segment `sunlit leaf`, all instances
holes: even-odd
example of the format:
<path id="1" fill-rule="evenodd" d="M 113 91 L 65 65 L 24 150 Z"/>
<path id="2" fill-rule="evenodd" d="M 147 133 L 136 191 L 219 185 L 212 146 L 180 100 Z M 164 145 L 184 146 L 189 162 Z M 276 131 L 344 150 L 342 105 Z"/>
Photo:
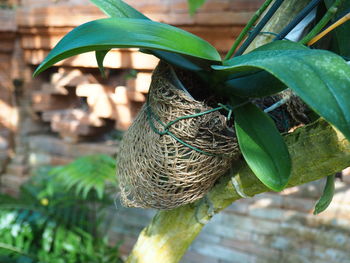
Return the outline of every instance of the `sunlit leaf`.
<path id="1" fill-rule="evenodd" d="M 126 48 L 135 47 L 160 50 L 182 54 L 206 60 L 217 61 L 221 60 L 217 50 L 206 41 L 188 32 L 165 24 L 141 19 L 117 18 L 107 18 L 86 23 L 76 28 L 67 34 L 55 47 L 36 70 L 33 75 L 38 74 L 59 61 L 72 56 L 91 51 L 96 51 L 107 50 L 113 48 Z"/>
<path id="2" fill-rule="evenodd" d="M 327 179 L 325 187 L 323 193 L 321 197 L 316 204 L 315 207 L 313 214 L 316 215 L 324 211 L 330 204 L 332 200 L 334 194 L 335 188 L 335 183 L 334 185 L 335 179 L 335 175 L 330 175 L 332 176 L 328 176 Z"/>
<path id="3" fill-rule="evenodd" d="M 297 94 L 306 103 L 321 116 L 338 128 L 349 140 L 350 137 L 350 67 L 342 58 L 335 54 L 324 50 L 301 49 L 299 50 L 277 50 L 254 52 L 238 57 L 228 62 L 223 66 L 212 66 L 217 70 L 227 72 L 228 75 L 238 73 L 250 72 L 258 70 L 264 70 L 278 79 Z"/>
<path id="4" fill-rule="evenodd" d="M 250 103 L 234 110 L 235 126 L 240 149 L 248 165 L 261 182 L 274 191 L 280 191 L 287 185 L 291 172 L 291 161 L 287 147 L 281 135 L 270 117 L 263 112 L 254 105 Z"/>
<path id="5" fill-rule="evenodd" d="M 228 90 L 233 94 L 237 96 L 244 97 L 262 97 L 271 95 L 282 91 L 288 87 L 278 79 L 271 74 L 265 71 L 261 71 L 256 73 L 252 73 L 242 77 L 238 77 L 229 80 L 225 82 Z"/>
<path id="6" fill-rule="evenodd" d="M 206 70 L 210 69 L 210 63 L 207 61 L 199 60 L 179 54 L 164 51 L 154 50 L 141 49 L 141 52 L 152 54 L 161 59 L 168 62 L 173 65 L 192 71 Z M 127 4 L 123 1 L 119 0 L 90 0 L 95 4 L 104 12 L 110 17 L 123 18 L 132 18 L 150 20 L 150 19 L 132 7 Z M 102 74 L 104 74 L 103 67 L 99 66 L 103 64 L 104 56 L 100 53 L 98 58 L 99 68 Z"/>

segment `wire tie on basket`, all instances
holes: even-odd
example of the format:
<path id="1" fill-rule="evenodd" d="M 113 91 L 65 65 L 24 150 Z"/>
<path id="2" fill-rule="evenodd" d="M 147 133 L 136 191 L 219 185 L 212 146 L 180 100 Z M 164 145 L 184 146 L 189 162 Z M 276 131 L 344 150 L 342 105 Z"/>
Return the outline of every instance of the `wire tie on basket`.
<path id="1" fill-rule="evenodd" d="M 169 128 L 174 124 L 181 120 L 192 118 L 200 117 L 201 116 L 224 109 L 228 112 L 227 117 L 228 120 L 230 120 L 232 116 L 232 113 L 234 108 L 230 106 L 231 105 L 225 105 L 220 103 L 219 102 L 218 107 L 205 111 L 194 114 L 179 117 L 174 120 L 169 122 L 165 125 L 159 118 L 152 110 L 149 103 L 149 99 L 148 97 L 146 102 L 147 104 L 147 115 L 150 127 L 156 133 L 162 136 L 166 134 L 170 136 L 180 143 L 191 149 L 200 153 L 203 154 L 211 156 L 220 156 L 217 154 L 206 152 L 185 142 L 169 131 Z M 153 119 L 158 122 L 162 127 L 163 125 L 163 130 L 160 130 L 156 128 L 152 120 Z M 235 108 L 239 107 L 247 103 L 248 102 L 244 102 L 244 103 L 237 105 Z"/>
<path id="2" fill-rule="evenodd" d="M 263 34 L 268 35 L 278 36 L 278 34 L 273 32 L 263 31 L 262 31 L 257 34 L 265 35 Z M 256 27 L 253 26 L 251 30 L 247 32 L 250 34 L 254 31 L 252 30 Z"/>

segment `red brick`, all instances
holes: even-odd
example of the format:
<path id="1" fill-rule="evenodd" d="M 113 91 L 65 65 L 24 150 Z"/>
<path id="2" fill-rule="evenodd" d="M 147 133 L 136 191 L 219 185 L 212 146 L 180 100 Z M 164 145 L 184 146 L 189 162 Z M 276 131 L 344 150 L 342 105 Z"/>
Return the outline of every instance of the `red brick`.
<path id="1" fill-rule="evenodd" d="M 97 7 L 90 5 L 74 5 L 74 9 L 71 5 L 61 5 L 59 6 L 49 6 L 45 7 L 28 9 L 20 9 L 17 16 L 17 22 L 19 26 L 44 26 L 48 27 L 77 26 L 84 23 L 101 18 L 104 18 L 105 16 Z"/>
<path id="2" fill-rule="evenodd" d="M 28 175 L 29 169 L 29 167 L 28 166 L 24 164 L 20 164 L 10 163 L 6 168 L 6 173 L 15 176 L 24 176 Z"/>
<path id="3" fill-rule="evenodd" d="M 127 82 L 127 86 L 132 90 L 142 93 L 148 93 L 149 88 L 151 83 L 152 73 L 150 72 L 139 72 L 136 76 L 136 78 L 129 79 Z"/>
<path id="4" fill-rule="evenodd" d="M 13 175 L 9 174 L 4 174 L 3 176 L 2 174 L 0 178 L 1 182 L 0 189 L 2 193 L 7 194 L 9 194 L 13 196 L 17 196 L 19 192 L 19 189 L 22 184 L 28 180 L 28 177 L 18 176 Z"/>
<path id="5" fill-rule="evenodd" d="M 42 92 L 49 94 L 60 95 L 68 95 L 68 90 L 63 86 L 59 86 L 49 83 L 44 83 L 41 88 Z"/>
<path id="6" fill-rule="evenodd" d="M 51 161 L 50 164 L 51 165 L 55 166 L 58 165 L 65 165 L 75 160 L 73 159 L 75 158 L 69 158 L 61 156 L 53 155 L 54 156 L 50 156 Z"/>
<path id="7" fill-rule="evenodd" d="M 17 30 L 16 17 L 15 12 L 17 11 L 10 9 L 0 9 L 0 17 L 1 31 L 9 32 L 13 32 Z"/>
<path id="8" fill-rule="evenodd" d="M 157 0 L 137 1 L 132 1 L 128 0 L 130 1 L 126 1 L 127 3 L 139 11 L 143 13 L 168 13 L 170 9 L 169 2 L 167 1 L 161 0 Z"/>
<path id="9" fill-rule="evenodd" d="M 84 84 L 78 84 L 76 88 L 76 95 L 80 97 L 95 97 L 104 94 L 106 94 L 107 90 L 106 91 L 106 86 L 97 83 L 91 84 L 93 83 L 88 83 Z"/>
<path id="10" fill-rule="evenodd" d="M 219 259 L 217 258 L 205 255 L 189 250 L 186 253 L 181 260 L 180 263 L 220 263 Z"/>
<path id="11" fill-rule="evenodd" d="M 342 171 L 343 178 L 343 181 L 348 184 L 350 184 L 350 167 L 347 168 Z"/>
<path id="12" fill-rule="evenodd" d="M 277 259 L 280 257 L 280 252 L 276 249 L 266 247 L 262 246 L 258 246 L 250 241 L 245 241 L 230 239 L 224 239 L 221 241 L 221 245 L 222 245 L 229 248 L 233 248 L 247 253 L 256 255 L 260 257 L 266 258 Z"/>
<path id="13" fill-rule="evenodd" d="M 37 111 L 43 111 L 50 110 L 63 109 L 67 108 L 71 105 L 73 101 L 66 96 L 58 95 L 54 95 L 48 94 L 40 91 L 38 92 L 33 92 L 32 97 L 33 109 Z"/>
<path id="14" fill-rule="evenodd" d="M 237 11 L 256 11 L 264 2 L 264 0 L 231 0 L 230 3 L 230 10 Z"/>
<path id="15" fill-rule="evenodd" d="M 301 212 L 308 213 L 312 211 L 314 207 L 315 203 L 315 200 L 313 199 L 309 199 L 291 196 L 285 195 L 287 196 L 283 196 L 282 208 L 286 210 L 300 211 Z"/>
<path id="16" fill-rule="evenodd" d="M 74 87 L 81 84 L 93 83 L 97 83 L 96 79 L 93 75 L 89 74 L 84 74 L 81 70 L 77 69 L 70 69 L 70 70 L 63 68 L 59 68 L 58 72 L 51 75 L 51 83 L 56 86 L 61 87 Z"/>
<path id="17" fill-rule="evenodd" d="M 90 125 L 96 127 L 101 127 L 105 125 L 105 121 L 99 118 L 95 115 L 84 111 L 79 109 L 69 109 L 67 110 L 46 111 L 42 113 L 42 118 L 44 121 L 51 122 L 51 121 L 58 122 L 63 121 L 68 119 L 72 120 L 76 120 L 80 122 L 81 124 Z"/>
<path id="18" fill-rule="evenodd" d="M 67 31 L 61 34 L 57 35 L 46 35 L 48 33 L 45 33 L 45 35 L 40 35 L 26 34 L 21 38 L 21 44 L 24 49 L 47 49 L 45 50 L 51 49 L 63 38 L 64 34 L 69 32 L 68 28 Z"/>

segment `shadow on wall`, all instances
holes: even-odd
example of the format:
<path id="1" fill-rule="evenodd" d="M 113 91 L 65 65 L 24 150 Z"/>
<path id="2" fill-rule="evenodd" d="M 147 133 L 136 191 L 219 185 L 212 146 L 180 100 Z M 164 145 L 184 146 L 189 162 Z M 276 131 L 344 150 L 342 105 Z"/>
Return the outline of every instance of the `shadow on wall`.
<path id="1" fill-rule="evenodd" d="M 251 199 L 243 199 L 236 202 L 221 214 L 215 217 L 208 225 L 191 248 L 192 251 L 212 257 L 214 263 L 218 258 L 227 262 L 294 262 L 315 262 L 327 263 L 350 262 L 350 219 L 349 215 L 350 191 L 350 184 L 338 181 L 336 185 L 336 193 L 332 203 L 326 211 L 316 216 L 312 214 L 315 203 L 322 193 L 325 180 L 321 180 L 298 187 L 287 189 L 280 194 L 272 193 L 261 194 Z M 208 249 L 203 249 L 201 242 L 201 235 L 205 236 L 205 241 L 215 240 L 214 244 L 206 245 Z M 212 245 L 216 249 L 209 249 Z"/>
<path id="2" fill-rule="evenodd" d="M 326 211 L 316 216 L 312 214 L 315 203 L 322 193 L 325 180 L 310 183 L 299 187 L 290 188 L 280 193 L 264 193 L 252 198 L 238 200 L 224 211 L 214 216 L 212 220 L 206 225 L 182 260 L 181 263 L 240 263 L 244 262 L 273 263 L 288 262 L 292 263 L 305 262 L 329 263 L 350 262 L 350 206 L 350 175 L 344 176 L 344 182 L 336 181 L 336 192 L 332 203 Z M 131 250 L 141 229 L 147 225 L 156 211 L 148 209 L 124 208 L 119 204 L 116 210 L 112 207 L 110 219 L 117 223 L 110 230 L 117 241 L 123 238 L 124 242 L 121 247 L 121 253 L 127 255 Z"/>

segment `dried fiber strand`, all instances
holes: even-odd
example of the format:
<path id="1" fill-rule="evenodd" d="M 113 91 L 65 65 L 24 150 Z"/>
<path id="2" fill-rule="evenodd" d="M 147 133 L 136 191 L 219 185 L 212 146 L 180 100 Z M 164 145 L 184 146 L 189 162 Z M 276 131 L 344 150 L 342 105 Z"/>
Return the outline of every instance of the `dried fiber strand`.
<path id="1" fill-rule="evenodd" d="M 233 161 L 240 156 L 236 138 L 228 129 L 225 116 L 217 111 L 192 118 L 182 119 L 170 126 L 169 131 L 181 140 L 204 152 L 214 154 L 209 155 L 193 150 L 167 134 L 161 135 L 153 131 L 150 125 L 147 113 L 147 104 L 145 104 L 139 113 L 134 122 L 124 136 L 118 156 L 118 174 L 121 191 L 121 200 L 123 205 L 131 207 L 170 209 L 195 201 L 203 197 L 210 189 L 218 178 L 229 169 Z M 149 93 L 148 106 L 162 123 L 168 123 L 180 117 L 199 113 L 212 109 L 204 103 L 191 98 L 183 91 L 176 88 L 169 80 L 170 68 L 165 64 L 161 63 L 154 72 Z M 158 122 L 153 122 L 155 128 L 161 131 L 165 128 Z"/>

